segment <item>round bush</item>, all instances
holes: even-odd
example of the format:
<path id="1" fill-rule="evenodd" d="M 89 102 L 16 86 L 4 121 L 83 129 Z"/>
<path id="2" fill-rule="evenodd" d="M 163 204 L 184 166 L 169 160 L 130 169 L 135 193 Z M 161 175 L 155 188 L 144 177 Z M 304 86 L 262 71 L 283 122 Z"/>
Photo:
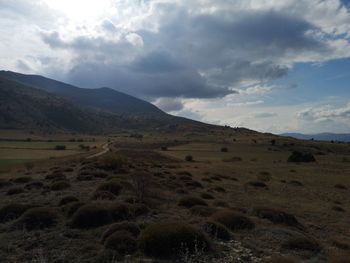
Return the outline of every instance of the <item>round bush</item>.
<path id="1" fill-rule="evenodd" d="M 38 207 L 36 208 L 32 208 L 23 213 L 14 224 L 13 227 L 19 229 L 25 229 L 29 231 L 36 229 L 43 229 L 52 227 L 56 225 L 58 221 L 58 215 L 56 211 L 51 208 L 45 207 Z"/>
<path id="2" fill-rule="evenodd" d="M 93 200 L 115 200 L 117 197 L 112 193 L 111 192 L 98 190 L 97 192 L 96 190 L 91 198 Z"/>
<path id="3" fill-rule="evenodd" d="M 301 225 L 294 216 L 294 215 L 275 209 L 262 207 L 258 207 L 253 209 L 254 214 L 261 218 L 263 218 L 267 219 L 276 224 L 283 224 L 289 226 L 297 227 L 301 227 Z"/>
<path id="4" fill-rule="evenodd" d="M 77 202 L 79 201 L 78 198 L 77 198 L 73 196 L 67 196 L 63 197 L 60 201 L 58 205 L 61 206 L 68 204 L 68 203 Z"/>
<path id="5" fill-rule="evenodd" d="M 24 188 L 28 190 L 39 189 L 40 189 L 45 185 L 42 182 L 38 181 L 33 181 L 28 183 L 27 183 Z"/>
<path id="6" fill-rule="evenodd" d="M 50 187 L 51 190 L 54 191 L 59 191 L 64 190 L 68 188 L 70 188 L 70 186 L 71 186 L 69 182 L 65 181 L 61 180 L 63 181 L 57 181 L 53 183 Z"/>
<path id="7" fill-rule="evenodd" d="M 238 213 L 231 210 L 226 209 L 217 212 L 212 215 L 211 219 L 222 224 L 232 230 L 245 229 L 250 229 L 254 228 L 254 224 L 250 219 L 243 215 Z"/>
<path id="8" fill-rule="evenodd" d="M 23 204 L 14 203 L 3 206 L 0 210 L 0 223 L 3 223 L 12 220 L 16 219 L 23 214 L 26 210 L 30 208 L 31 206 Z"/>
<path id="9" fill-rule="evenodd" d="M 231 239 L 232 237 L 230 230 L 226 227 L 220 223 L 212 221 L 208 221 L 204 223 L 203 227 L 204 231 L 210 235 L 212 237 L 216 239 L 219 239 L 227 241 Z"/>
<path id="10" fill-rule="evenodd" d="M 122 188 L 122 186 L 119 181 L 115 180 L 111 180 L 111 181 L 101 184 L 97 189 L 97 191 L 106 191 L 110 192 L 115 195 L 119 195 L 120 192 Z"/>
<path id="11" fill-rule="evenodd" d="M 131 213 L 130 208 L 130 204 L 129 204 L 122 202 L 114 202 L 109 205 L 109 210 L 111 214 L 113 219 L 116 221 L 125 220 L 130 218 Z"/>
<path id="12" fill-rule="evenodd" d="M 181 198 L 178 203 L 179 206 L 184 206 L 182 207 L 190 208 L 196 205 L 207 206 L 208 204 L 203 200 L 201 198 L 195 197 L 186 196 L 186 197 Z"/>
<path id="13" fill-rule="evenodd" d="M 73 215 L 70 225 L 73 228 L 78 228 L 82 229 L 87 228 L 93 228 L 108 224 L 109 224 L 114 221 L 111 213 L 109 209 L 103 204 L 99 203 L 93 203 L 91 204 L 84 205 L 80 207 L 79 207 L 75 213 Z"/>
<path id="14" fill-rule="evenodd" d="M 314 251 L 316 252 L 321 250 L 321 248 L 317 241 L 314 240 L 310 238 L 308 238 L 304 236 L 300 236 L 296 237 L 292 237 L 282 244 L 282 247 L 286 249 L 295 250 L 305 250 Z"/>
<path id="15" fill-rule="evenodd" d="M 84 202 L 74 201 L 76 202 L 67 203 L 69 204 L 65 205 L 64 209 L 63 209 L 67 216 L 70 217 L 82 206 L 86 204 Z"/>
<path id="16" fill-rule="evenodd" d="M 217 209 L 212 207 L 204 206 L 200 205 L 196 205 L 190 208 L 190 212 L 194 215 L 199 216 L 206 217 L 210 216 L 217 211 Z"/>
<path id="17" fill-rule="evenodd" d="M 21 187 L 12 187 L 5 193 L 8 195 L 14 195 L 19 194 L 24 192 L 24 189 Z"/>
<path id="18" fill-rule="evenodd" d="M 193 253 L 196 247 L 205 251 L 210 250 L 210 244 L 205 235 L 201 231 L 186 223 L 176 221 L 164 221 L 162 222 L 154 223 L 141 232 L 139 239 L 139 244 L 140 248 L 146 255 L 161 258 L 169 258 L 176 257 L 183 250 Z"/>
<path id="19" fill-rule="evenodd" d="M 13 182 L 21 184 L 30 182 L 32 179 L 31 177 L 27 176 L 21 176 L 23 177 L 18 177 L 14 179 L 13 178 Z"/>
<path id="20" fill-rule="evenodd" d="M 203 199 L 214 199 L 216 198 L 212 195 L 208 193 L 202 193 L 201 196 Z"/>
<path id="21" fill-rule="evenodd" d="M 298 163 L 303 162 L 315 162 L 316 160 L 312 154 L 311 153 L 307 153 L 296 151 L 294 151 L 288 158 L 287 162 L 294 162 Z"/>
<path id="22" fill-rule="evenodd" d="M 132 205 L 130 209 L 133 216 L 140 216 L 148 214 L 150 211 L 150 209 L 144 204 L 140 203 L 136 203 Z"/>
<path id="23" fill-rule="evenodd" d="M 121 255 L 132 254 L 137 250 L 137 243 L 136 238 L 132 236 L 130 232 L 121 230 L 122 231 L 117 231 L 112 234 L 108 237 L 104 243 L 105 247 L 109 249 L 115 250 L 119 254 Z"/>
<path id="24" fill-rule="evenodd" d="M 115 232 L 120 231 L 125 231 L 129 232 L 132 236 L 137 237 L 140 233 L 140 229 L 138 225 L 134 223 L 125 221 L 126 222 L 115 223 L 109 226 L 109 228 L 103 233 L 102 238 L 102 242 L 104 243 L 107 238 Z"/>
<path id="25" fill-rule="evenodd" d="M 56 172 L 46 175 L 45 179 L 48 180 L 56 181 L 59 180 L 66 180 L 66 176 L 63 173 L 59 172 Z"/>

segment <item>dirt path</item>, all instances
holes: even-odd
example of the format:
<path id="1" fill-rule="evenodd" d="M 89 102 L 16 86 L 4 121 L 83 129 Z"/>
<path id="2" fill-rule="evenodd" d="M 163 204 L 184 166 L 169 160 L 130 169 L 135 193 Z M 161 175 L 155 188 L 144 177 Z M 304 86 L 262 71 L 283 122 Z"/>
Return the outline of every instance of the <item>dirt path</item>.
<path id="1" fill-rule="evenodd" d="M 86 159 L 91 159 L 102 155 L 108 152 L 110 149 L 109 147 L 110 143 L 106 143 L 102 145 L 102 149 L 101 151 L 94 154 L 86 157 Z"/>

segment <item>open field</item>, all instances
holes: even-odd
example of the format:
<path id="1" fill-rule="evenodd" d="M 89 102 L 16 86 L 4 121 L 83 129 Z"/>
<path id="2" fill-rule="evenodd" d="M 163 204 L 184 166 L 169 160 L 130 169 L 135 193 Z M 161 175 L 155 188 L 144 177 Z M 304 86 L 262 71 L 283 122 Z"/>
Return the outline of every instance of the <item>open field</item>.
<path id="1" fill-rule="evenodd" d="M 118 262 L 123 262 L 126 254 L 129 262 L 137 262 L 142 259 L 148 262 L 311 262 L 336 262 L 335 257 L 347 258 L 350 251 L 350 231 L 349 227 L 350 203 L 350 144 L 304 141 L 238 130 L 225 129 L 208 134 L 190 134 L 183 136 L 176 134 L 145 134 L 141 140 L 125 135 L 112 136 L 111 152 L 89 160 L 72 156 L 46 163 L 37 162 L 32 171 L 16 170 L 11 173 L 2 174 L 0 193 L 0 241 L 0 257 L 7 262 L 54 262 Z M 194 251 L 189 242 L 185 248 L 172 243 L 175 254 L 169 249 L 169 254 L 161 256 L 160 249 L 152 250 L 152 239 L 147 239 L 147 233 L 160 224 L 168 224 L 171 229 L 175 223 L 186 225 L 204 234 L 208 250 L 204 246 Z M 4 220 L 5 205 L 37 206 L 50 220 L 35 218 L 42 223 L 32 225 L 26 208 Z M 287 162 L 288 158 L 294 150 L 311 152 L 317 162 L 303 163 Z M 209 222 L 220 222 L 226 226 L 227 235 L 209 232 L 206 226 Z M 162 251 L 167 251 L 166 245 L 172 234 L 162 227 Z M 115 230 L 125 226 L 129 224 L 127 229 L 120 233 Z M 185 161 L 186 155 L 191 155 L 194 161 Z M 222 214 L 228 214 L 230 219 L 222 220 Z M 277 261 L 271 261 L 274 256 L 283 256 Z M 186 256 L 186 251 L 194 253 L 192 257 Z M 127 248 L 117 244 L 128 244 Z M 40 149 L 29 151 L 33 154 Z M 106 233 L 114 233 L 109 238 Z M 228 148 L 226 153 L 221 148 Z"/>
<path id="2" fill-rule="evenodd" d="M 11 137 L 8 132 L 0 132 L 0 148 L 0 171 L 8 169 L 14 166 L 44 159 L 48 159 L 57 158 L 85 153 L 86 153 L 86 149 L 82 149 L 82 146 L 87 147 L 92 151 L 98 151 L 106 141 L 106 138 L 102 137 L 83 137 L 76 138 L 72 136 L 56 136 L 51 138 L 49 137 L 35 136 L 31 137 L 33 134 L 15 133 Z M 56 145 L 61 145 L 65 146 L 65 150 L 55 150 Z"/>

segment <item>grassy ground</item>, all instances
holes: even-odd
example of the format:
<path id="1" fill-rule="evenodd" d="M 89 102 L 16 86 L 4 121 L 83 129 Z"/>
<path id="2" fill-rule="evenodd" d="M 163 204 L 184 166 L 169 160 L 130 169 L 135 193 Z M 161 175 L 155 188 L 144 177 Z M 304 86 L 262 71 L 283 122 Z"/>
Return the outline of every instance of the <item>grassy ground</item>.
<path id="1" fill-rule="evenodd" d="M 58 206 L 64 196 L 73 196 L 85 204 L 98 204 L 98 208 L 121 203 L 133 212 L 136 198 L 142 190 L 143 197 L 136 200 L 149 210 L 140 214 L 128 214 L 126 218 L 118 217 L 117 222 L 129 221 L 136 224 L 143 234 L 144 229 L 164 219 L 187 223 L 203 231 L 205 223 L 212 218 L 213 211 L 232 211 L 252 221 L 256 227 L 249 229 L 231 229 L 233 240 L 224 241 L 209 237 L 215 249 L 208 253 L 196 253 L 195 259 L 183 256 L 182 250 L 177 252 L 183 262 L 263 262 L 276 255 L 294 258 L 294 261 L 281 260 L 272 262 L 333 262 L 333 256 L 341 257 L 350 251 L 350 232 L 349 228 L 350 198 L 350 148 L 348 144 L 302 141 L 243 131 L 223 129 L 215 133 L 193 134 L 146 134 L 142 140 L 131 138 L 126 134 L 113 137 L 112 150 L 123 164 L 121 168 L 107 169 L 105 156 L 92 160 L 76 158 L 57 159 L 52 163 L 39 163 L 26 176 L 31 178 L 28 182 L 14 179 L 24 175 L 25 169 L 14 171 L 3 179 L 0 190 L 0 209 L 7 204 L 29 204 L 56 211 L 58 215 L 57 223 L 43 230 L 12 229 L 22 218 L 0 223 L 0 240 L 7 240 L 0 243 L 0 257 L 6 262 L 32 262 L 39 258 L 44 262 L 110 262 L 123 261 L 125 253 L 111 249 L 100 238 L 110 226 L 111 222 L 85 229 L 73 228 L 69 224 L 74 216 L 67 215 L 68 206 Z M 120 183 L 122 191 L 113 194 L 113 200 L 92 200 L 97 188 L 111 181 Z M 317 158 L 315 163 L 293 163 L 286 161 L 293 150 L 309 151 Z M 200 208 L 206 214 L 199 214 L 191 208 L 179 206 L 179 200 L 188 197 L 197 197 L 208 205 Z M 67 186 L 59 190 L 53 187 L 55 180 L 49 177 L 55 172 L 64 175 Z M 154 258 L 140 248 L 132 252 L 129 261 Z M 263 217 L 256 212 L 258 208 L 267 208 L 275 212 L 274 220 Z M 294 216 L 299 224 L 294 226 L 288 218 L 280 217 L 284 213 Z M 23 188 L 22 192 L 8 196 L 8 190 L 12 187 Z M 43 183 L 41 187 L 30 189 L 27 185 L 34 181 Z M 136 176 L 141 170 L 146 177 L 135 181 Z M 147 262 L 175 262 L 172 258 Z M 185 155 L 192 155 L 194 162 L 185 161 Z M 160 150 L 162 146 L 168 146 L 166 151 Z M 221 147 L 226 147 L 228 151 L 222 152 Z M 275 146 L 271 142 L 272 138 L 276 140 Z M 118 210 L 120 215 L 126 210 Z M 31 150 L 33 157 L 36 150 Z M 94 220 L 90 215 L 88 221 Z"/>

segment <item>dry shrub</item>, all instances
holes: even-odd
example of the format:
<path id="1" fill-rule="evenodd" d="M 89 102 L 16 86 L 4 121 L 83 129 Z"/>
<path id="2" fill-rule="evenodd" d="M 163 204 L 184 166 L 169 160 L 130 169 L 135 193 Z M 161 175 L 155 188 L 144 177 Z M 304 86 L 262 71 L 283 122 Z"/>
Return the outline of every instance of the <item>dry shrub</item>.
<path id="1" fill-rule="evenodd" d="M 191 206 L 190 211 L 193 215 L 205 217 L 209 217 L 210 216 L 218 210 L 216 208 L 200 205 L 196 205 L 192 207 Z"/>
<path id="2" fill-rule="evenodd" d="M 206 199 L 214 199 L 216 198 L 212 195 L 208 193 L 202 193 L 201 196 L 201 198 Z"/>
<path id="3" fill-rule="evenodd" d="M 227 202 L 220 200 L 218 200 L 214 202 L 213 205 L 213 206 L 218 207 L 229 207 L 229 204 Z"/>
<path id="4" fill-rule="evenodd" d="M 254 187 L 265 188 L 267 188 L 267 186 L 264 182 L 258 181 L 251 181 L 249 182 L 248 183 L 248 184 Z"/>
<path id="5" fill-rule="evenodd" d="M 341 208 L 343 207 L 338 206 L 334 206 L 333 205 L 332 210 L 339 212 L 345 212 L 345 209 Z"/>
<path id="6" fill-rule="evenodd" d="M 92 174 L 84 172 L 80 172 L 76 177 L 76 180 L 79 181 L 90 181 L 94 178 Z"/>
<path id="7" fill-rule="evenodd" d="M 89 203 L 91 204 L 84 205 L 78 208 L 76 212 L 73 214 L 72 219 L 69 225 L 73 228 L 85 229 L 89 228 L 93 228 L 112 223 L 113 222 L 113 218 L 110 209 L 107 208 L 105 204 L 101 203 Z"/>
<path id="8" fill-rule="evenodd" d="M 7 180 L 1 179 L 0 180 L 0 189 L 14 185 L 13 184 L 13 183 Z"/>
<path id="9" fill-rule="evenodd" d="M 93 200 L 114 200 L 118 197 L 112 193 L 108 191 L 103 191 L 99 190 L 94 192 L 91 198 Z"/>
<path id="10" fill-rule="evenodd" d="M 35 208 L 32 208 L 25 211 L 17 220 L 13 225 L 13 228 L 20 229 L 25 229 L 29 231 L 37 229 L 42 229 L 49 228 L 55 226 L 58 222 L 59 217 L 57 213 L 54 209 L 47 207 L 39 207 Z"/>
<path id="11" fill-rule="evenodd" d="M 114 233 L 118 231 L 125 231 L 129 232 L 132 236 L 137 237 L 140 233 L 140 229 L 138 225 L 134 223 L 125 221 L 126 222 L 113 223 L 115 224 L 110 225 L 106 231 L 103 234 L 101 239 L 103 244 L 107 238 Z"/>
<path id="12" fill-rule="evenodd" d="M 67 216 L 70 217 L 82 206 L 86 204 L 84 202 L 76 201 L 77 202 L 72 202 L 67 204 L 64 208 L 65 209 L 63 209 Z"/>
<path id="13" fill-rule="evenodd" d="M 135 217 L 139 216 L 146 215 L 150 212 L 150 209 L 144 204 L 138 203 L 133 204 L 130 208 L 130 213 Z"/>
<path id="14" fill-rule="evenodd" d="M 350 245 L 345 241 L 341 239 L 335 238 L 337 239 L 333 239 L 332 241 L 332 245 L 340 249 L 345 250 L 350 250 Z"/>
<path id="15" fill-rule="evenodd" d="M 343 253 L 341 254 L 335 255 L 331 257 L 330 263 L 349 263 L 350 261 L 350 253 Z"/>
<path id="16" fill-rule="evenodd" d="M 58 205 L 61 206 L 63 206 L 73 202 L 77 202 L 79 201 L 78 198 L 77 198 L 73 196 L 67 196 L 63 197 L 60 201 Z"/>
<path id="17" fill-rule="evenodd" d="M 13 182 L 21 184 L 30 182 L 31 180 L 32 182 L 32 178 L 28 176 L 21 176 L 23 177 L 18 177 L 13 179 Z"/>
<path id="18" fill-rule="evenodd" d="M 186 155 L 185 158 L 186 161 L 189 162 L 193 162 L 194 160 L 193 156 L 191 155 Z"/>
<path id="19" fill-rule="evenodd" d="M 12 220 L 16 219 L 23 214 L 26 210 L 30 208 L 31 206 L 24 204 L 15 203 L 11 203 L 2 207 L 0 210 L 0 223 L 3 223 Z"/>
<path id="20" fill-rule="evenodd" d="M 312 154 L 307 152 L 303 152 L 295 151 L 288 157 L 287 161 L 289 162 L 293 162 L 297 163 L 304 162 L 308 163 L 309 162 L 315 162 L 316 160 Z"/>
<path id="21" fill-rule="evenodd" d="M 190 188 L 195 188 L 193 189 L 197 188 L 201 188 L 203 187 L 201 183 L 197 181 L 188 181 L 187 183 L 186 181 L 186 186 Z"/>
<path id="22" fill-rule="evenodd" d="M 245 216 L 241 214 L 228 209 L 224 209 L 226 210 L 222 210 L 218 211 L 211 216 L 212 220 L 220 223 L 232 230 L 247 229 L 253 229 L 255 225 L 254 224 L 250 219 Z"/>
<path id="23" fill-rule="evenodd" d="M 141 232 L 139 239 L 139 247 L 146 255 L 158 258 L 171 258 L 178 257 L 181 250 L 186 249 L 190 253 L 192 253 L 199 247 L 206 251 L 210 250 L 211 246 L 205 235 L 198 229 L 184 222 L 174 221 L 164 221 L 162 222 L 154 223 Z"/>
<path id="24" fill-rule="evenodd" d="M 113 220 L 118 221 L 126 220 L 130 218 L 131 214 L 130 204 L 124 203 L 125 202 L 120 202 L 116 201 L 118 202 L 114 202 L 108 205 L 109 210 L 112 216 Z"/>
<path id="25" fill-rule="evenodd" d="M 297 261 L 294 259 L 290 257 L 287 257 L 278 255 L 276 256 L 272 256 L 271 258 L 267 259 L 264 260 L 263 263 L 297 263 L 300 261 Z"/>
<path id="26" fill-rule="evenodd" d="M 125 162 L 122 157 L 115 153 L 110 152 L 106 154 L 100 159 L 98 165 L 97 163 L 98 168 L 100 168 L 106 170 L 116 170 L 120 169 L 124 166 Z"/>
<path id="27" fill-rule="evenodd" d="M 129 175 L 129 176 L 131 179 L 132 188 L 134 192 L 136 199 L 142 202 L 149 193 L 151 184 L 151 175 L 145 172 L 136 172 Z"/>
<path id="28" fill-rule="evenodd" d="M 51 190 L 54 191 L 59 191 L 64 190 L 71 187 L 70 183 L 67 181 L 65 181 L 61 180 L 63 181 L 57 181 L 52 183 L 50 187 Z"/>
<path id="29" fill-rule="evenodd" d="M 123 255 L 132 254 L 137 251 L 137 243 L 136 238 L 132 236 L 130 232 L 121 230 L 115 232 L 108 237 L 104 243 L 105 247 L 108 249 L 115 250 L 119 255 Z"/>
<path id="30" fill-rule="evenodd" d="M 212 237 L 216 239 L 219 239 L 227 241 L 231 239 L 232 237 L 232 235 L 230 231 L 227 227 L 220 223 L 212 221 L 206 221 L 203 226 L 203 230 L 207 233 Z"/>
<path id="31" fill-rule="evenodd" d="M 294 215 L 285 212 L 277 209 L 264 207 L 257 207 L 253 209 L 253 213 L 260 218 L 262 218 L 267 219 L 276 224 L 282 224 L 295 227 L 302 228 L 302 226 L 295 217 Z"/>
<path id="32" fill-rule="evenodd" d="M 202 199 L 197 197 L 185 196 L 187 197 L 183 197 L 179 200 L 178 205 L 181 206 L 188 208 L 190 208 L 197 205 L 205 206 L 209 205 Z"/>
<path id="33" fill-rule="evenodd" d="M 38 181 L 34 181 L 27 183 L 24 187 L 25 189 L 30 190 L 36 189 L 40 189 L 44 187 L 44 184 L 42 182 Z"/>
<path id="34" fill-rule="evenodd" d="M 5 193 L 8 195 L 14 195 L 19 194 L 24 192 L 24 188 L 22 187 L 12 187 Z"/>
<path id="35" fill-rule="evenodd" d="M 318 252 L 321 250 L 321 247 L 317 241 L 311 238 L 305 237 L 307 236 L 297 235 L 299 236 L 289 238 L 289 239 L 282 244 L 282 248 L 288 249 L 291 250 L 305 250 L 309 251 Z"/>
<path id="36" fill-rule="evenodd" d="M 67 179 L 65 175 L 63 173 L 59 172 L 54 172 L 50 174 L 49 174 L 44 178 L 47 180 L 57 181 L 60 180 L 65 180 Z"/>
<path id="37" fill-rule="evenodd" d="M 257 179 L 260 181 L 265 182 L 269 182 L 271 180 L 271 176 L 269 172 L 265 171 L 260 172 L 257 176 Z"/>
<path id="38" fill-rule="evenodd" d="M 113 179 L 109 181 L 100 185 L 97 189 L 97 191 L 106 191 L 110 192 L 115 195 L 119 195 L 120 191 L 122 190 L 122 186 L 119 180 Z"/>
<path id="39" fill-rule="evenodd" d="M 347 187 L 345 185 L 341 184 L 337 184 L 333 186 L 338 189 L 347 190 Z"/>

